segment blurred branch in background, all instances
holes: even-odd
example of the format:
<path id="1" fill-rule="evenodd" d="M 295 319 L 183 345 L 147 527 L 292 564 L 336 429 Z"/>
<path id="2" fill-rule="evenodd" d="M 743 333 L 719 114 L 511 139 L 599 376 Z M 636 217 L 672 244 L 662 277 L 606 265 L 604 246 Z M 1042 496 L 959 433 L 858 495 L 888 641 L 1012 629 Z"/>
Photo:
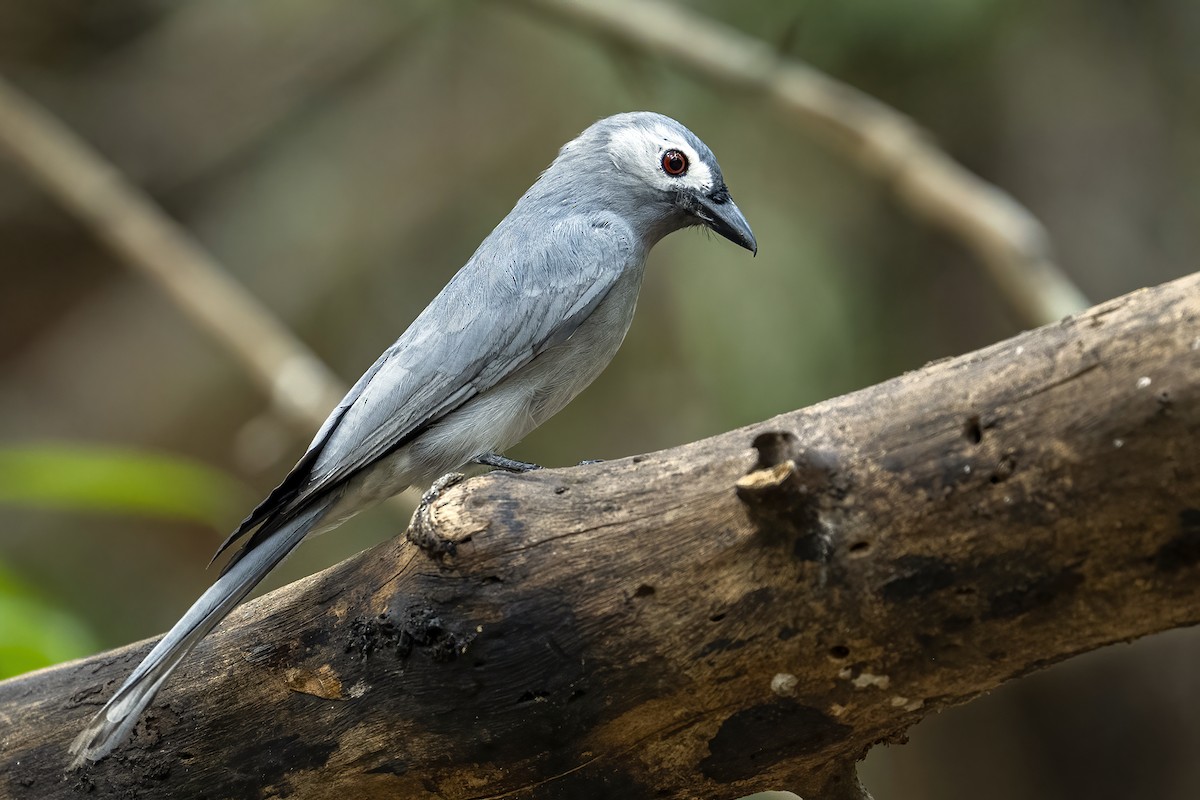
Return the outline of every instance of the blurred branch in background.
<path id="1" fill-rule="evenodd" d="M 941 151 L 911 119 L 875 99 L 796 60 L 782 57 L 764 42 L 673 3 L 644 0 L 516 0 L 592 33 L 600 34 L 671 60 L 708 80 L 765 97 L 808 132 L 821 135 L 865 171 L 887 183 L 909 212 L 953 235 L 973 252 L 1019 317 L 1030 327 L 1056 321 L 1091 304 L 1052 260 L 1047 232 L 1030 212 L 1004 192 L 974 175 Z"/>
<path id="2" fill-rule="evenodd" d="M 323 0 L 292 4 L 266 4 L 250 9 L 239 3 L 184 3 L 173 6 L 149 32 L 81 76 L 79 82 L 50 86 L 50 91 L 72 115 L 68 120 L 140 186 L 159 190 L 202 179 L 272 139 L 277 130 L 326 95 L 334 94 L 382 58 L 387 58 L 411 31 L 423 29 L 411 20 L 428 10 L 424 4 L 348 4 Z M 212 58 L 217 42 L 221 58 Z"/>
<path id="3" fill-rule="evenodd" d="M 337 377 L 264 307 L 235 281 L 176 223 L 167 217 L 151 199 L 127 181 L 94 150 L 7 81 L 0 79 L 0 146 L 25 170 L 26 174 L 79 219 L 126 264 L 140 271 L 169 296 L 174 303 L 226 347 L 262 386 L 282 415 L 298 427 L 310 431 L 319 425 L 344 392 Z"/>
<path id="4" fill-rule="evenodd" d="M 260 303 L 229 275 L 188 233 L 82 140 L 7 81 L 0 79 L 0 146 L 38 184 L 76 216 L 125 263 L 141 272 L 163 291 L 172 301 L 232 354 L 267 393 L 278 412 L 301 432 L 311 434 L 345 393 L 339 378 Z"/>

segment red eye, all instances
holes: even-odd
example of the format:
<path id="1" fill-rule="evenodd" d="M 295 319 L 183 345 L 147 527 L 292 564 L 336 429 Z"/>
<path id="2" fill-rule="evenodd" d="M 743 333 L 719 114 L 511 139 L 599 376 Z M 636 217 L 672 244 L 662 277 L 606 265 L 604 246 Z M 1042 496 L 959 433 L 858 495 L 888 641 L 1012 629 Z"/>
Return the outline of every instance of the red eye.
<path id="1" fill-rule="evenodd" d="M 669 175 L 675 177 L 681 176 L 686 173 L 688 166 L 688 162 L 687 158 L 681 151 L 672 149 L 667 151 L 663 155 L 661 164 L 664 171 Z"/>

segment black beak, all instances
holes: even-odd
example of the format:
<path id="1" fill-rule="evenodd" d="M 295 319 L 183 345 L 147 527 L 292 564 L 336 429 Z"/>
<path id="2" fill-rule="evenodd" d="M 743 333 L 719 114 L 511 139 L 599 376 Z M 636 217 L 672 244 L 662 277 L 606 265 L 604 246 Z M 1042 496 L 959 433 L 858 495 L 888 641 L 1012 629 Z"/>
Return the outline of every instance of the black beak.
<path id="1" fill-rule="evenodd" d="M 726 188 L 722 185 L 707 195 L 695 195 L 692 213 L 708 227 L 718 234 L 756 254 L 757 250 L 757 243 L 753 233 L 743 214 L 733 201 Z"/>

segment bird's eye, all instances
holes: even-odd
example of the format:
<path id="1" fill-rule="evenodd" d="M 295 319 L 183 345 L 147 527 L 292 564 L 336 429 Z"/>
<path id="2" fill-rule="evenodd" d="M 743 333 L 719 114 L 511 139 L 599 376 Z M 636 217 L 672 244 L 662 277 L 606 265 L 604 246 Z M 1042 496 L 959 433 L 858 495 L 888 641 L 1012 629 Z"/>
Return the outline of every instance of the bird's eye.
<path id="1" fill-rule="evenodd" d="M 678 177 L 684 175 L 688 168 L 688 161 L 686 156 L 679 150 L 672 149 L 665 152 L 661 162 L 662 168 L 669 176 Z"/>

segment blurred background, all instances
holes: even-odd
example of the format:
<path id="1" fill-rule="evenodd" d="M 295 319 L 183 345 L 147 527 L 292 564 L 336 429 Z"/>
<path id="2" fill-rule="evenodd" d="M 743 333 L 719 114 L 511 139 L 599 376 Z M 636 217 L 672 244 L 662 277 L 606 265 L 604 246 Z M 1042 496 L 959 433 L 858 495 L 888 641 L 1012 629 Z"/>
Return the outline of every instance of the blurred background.
<path id="1" fill-rule="evenodd" d="M 908 215 L 881 185 L 753 97 L 707 85 L 668 62 L 562 24 L 520 3 L 161 0 L 0 2 L 0 74 L 44 104 L 153 197 L 347 382 L 354 380 L 442 286 L 566 141 L 600 116 L 645 107 L 677 117 L 710 143 L 762 246 L 756 259 L 717 238 L 685 231 L 655 248 L 634 326 L 613 365 L 585 394 L 509 454 L 550 466 L 630 455 L 688 442 L 834 396 L 1012 335 L 1023 327 L 963 246 Z M 312 435 L 283 420 L 228 353 L 9 163 L 0 162 L 0 677 L 150 636 L 168 628 L 214 576 L 203 569 L 218 542 L 289 467 Z M 697 0 L 679 8 L 722 21 L 871 94 L 915 118 L 961 163 L 1012 194 L 1047 224 L 1060 263 L 1095 302 L 1194 271 L 1200 251 L 1200 5 L 1193 0 L 814 0 L 733 3 Z M 875 748 L 863 778 L 879 799 L 1200 798 L 1200 631 L 1178 631 L 1074 659 L 920 724 L 904 747 Z M 336 562 L 404 529 L 405 515 L 383 507 L 306 546 L 268 581 L 269 589 Z"/>

